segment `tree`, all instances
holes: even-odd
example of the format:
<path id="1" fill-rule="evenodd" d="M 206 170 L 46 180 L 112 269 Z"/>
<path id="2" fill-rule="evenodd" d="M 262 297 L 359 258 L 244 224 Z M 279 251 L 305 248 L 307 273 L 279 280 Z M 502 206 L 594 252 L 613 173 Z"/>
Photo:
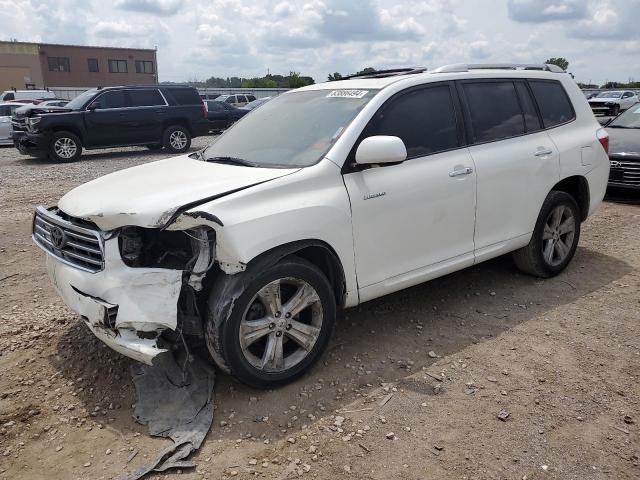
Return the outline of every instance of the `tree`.
<path id="1" fill-rule="evenodd" d="M 328 81 L 335 81 L 340 80 L 343 78 L 341 74 L 338 72 L 334 72 L 336 73 L 330 74 L 328 76 Z"/>
<path id="2" fill-rule="evenodd" d="M 546 60 L 544 64 L 553 64 L 558 66 L 564 70 L 567 71 L 569 64 L 568 60 L 566 58 L 562 57 L 553 57 Z"/>

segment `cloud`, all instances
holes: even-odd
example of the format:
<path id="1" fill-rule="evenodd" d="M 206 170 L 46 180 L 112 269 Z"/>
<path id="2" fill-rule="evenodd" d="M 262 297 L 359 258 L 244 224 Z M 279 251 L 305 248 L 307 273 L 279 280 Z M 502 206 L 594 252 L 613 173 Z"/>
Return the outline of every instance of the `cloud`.
<path id="1" fill-rule="evenodd" d="M 170 16 L 175 14 L 180 10 L 183 5 L 183 0 L 117 0 L 114 5 L 120 9 L 157 15 L 166 16 Z"/>
<path id="2" fill-rule="evenodd" d="M 575 38 L 602 40 L 635 40 L 640 39 L 640 30 L 638 27 L 638 20 L 640 17 L 640 2 L 636 0 L 616 0 L 615 2 L 609 1 L 599 2 L 592 10 L 587 18 L 579 22 L 569 30 L 569 35 Z"/>
<path id="3" fill-rule="evenodd" d="M 554 21 L 573 20 L 583 19 L 588 15 L 587 0 L 507 0 L 507 6 L 509 18 L 517 22 L 530 23 L 538 23 Z"/>

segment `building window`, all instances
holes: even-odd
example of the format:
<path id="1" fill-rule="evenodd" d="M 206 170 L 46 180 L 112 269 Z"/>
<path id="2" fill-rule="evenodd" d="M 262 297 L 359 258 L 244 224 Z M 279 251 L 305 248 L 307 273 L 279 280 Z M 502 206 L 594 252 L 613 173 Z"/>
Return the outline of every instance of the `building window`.
<path id="1" fill-rule="evenodd" d="M 136 60 L 135 64 L 136 68 L 136 73 L 154 74 L 154 66 L 152 61 L 142 61 Z"/>
<path id="2" fill-rule="evenodd" d="M 127 62 L 126 60 L 111 60 L 111 58 L 108 62 L 109 66 L 109 72 L 112 73 L 128 73 Z"/>
<path id="3" fill-rule="evenodd" d="M 88 61 L 88 71 L 91 72 L 99 72 L 99 69 L 98 60 L 93 58 L 89 58 Z"/>
<path id="4" fill-rule="evenodd" d="M 48 65 L 49 71 L 64 72 L 70 72 L 70 62 L 68 57 L 48 57 Z"/>

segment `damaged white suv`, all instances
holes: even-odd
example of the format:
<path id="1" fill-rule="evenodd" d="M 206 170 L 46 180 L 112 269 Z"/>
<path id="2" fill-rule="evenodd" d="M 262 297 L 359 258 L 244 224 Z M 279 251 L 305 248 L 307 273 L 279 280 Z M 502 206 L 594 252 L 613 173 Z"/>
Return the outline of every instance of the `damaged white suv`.
<path id="1" fill-rule="evenodd" d="M 264 388 L 290 381 L 312 366 L 328 344 L 338 309 L 355 305 L 512 251 L 521 270 L 540 277 L 554 276 L 566 267 L 576 250 L 582 221 L 600 204 L 605 192 L 609 170 L 607 139 L 572 77 L 553 66 L 452 65 L 428 73 L 421 69 L 388 71 L 302 88 L 283 94 L 248 115 L 202 151 L 139 166 L 98 178 L 67 193 L 54 208 L 37 208 L 33 223 L 33 240 L 47 252 L 48 273 L 61 296 L 103 342 L 126 355 L 149 364 L 159 352 L 203 338 L 216 365 L 250 385 Z"/>

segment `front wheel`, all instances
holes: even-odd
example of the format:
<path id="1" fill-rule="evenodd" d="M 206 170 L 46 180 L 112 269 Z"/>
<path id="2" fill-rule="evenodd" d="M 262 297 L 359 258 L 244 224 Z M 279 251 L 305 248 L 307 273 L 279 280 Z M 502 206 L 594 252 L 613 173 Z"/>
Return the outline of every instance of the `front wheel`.
<path id="1" fill-rule="evenodd" d="M 544 278 L 550 277 L 558 274 L 567 266 L 573 257 L 580 237 L 580 210 L 574 198 L 565 192 L 553 191 L 546 198 L 541 210 L 529 244 L 525 247 L 513 253 L 513 257 L 517 267 L 525 273 Z"/>
<path id="2" fill-rule="evenodd" d="M 317 267 L 304 259 L 291 257 L 267 267 L 241 273 L 221 281 L 227 285 L 214 285 L 209 302 L 209 315 L 207 320 L 206 337 L 207 345 L 214 360 L 242 382 L 258 388 L 269 388 L 290 382 L 302 375 L 316 362 L 326 348 L 332 333 L 336 315 L 336 303 L 329 281 Z"/>
<path id="3" fill-rule="evenodd" d="M 82 144 L 80 138 L 76 135 L 70 132 L 65 131 L 55 132 L 52 136 L 49 149 L 49 157 L 53 160 L 59 162 L 71 162 L 76 160 L 81 156 L 82 150 Z"/>
<path id="4" fill-rule="evenodd" d="M 188 130 L 184 127 L 176 125 L 177 126 L 171 126 L 166 129 L 163 135 L 163 145 L 165 149 L 173 153 L 183 153 L 187 151 L 191 144 L 191 136 Z"/>

